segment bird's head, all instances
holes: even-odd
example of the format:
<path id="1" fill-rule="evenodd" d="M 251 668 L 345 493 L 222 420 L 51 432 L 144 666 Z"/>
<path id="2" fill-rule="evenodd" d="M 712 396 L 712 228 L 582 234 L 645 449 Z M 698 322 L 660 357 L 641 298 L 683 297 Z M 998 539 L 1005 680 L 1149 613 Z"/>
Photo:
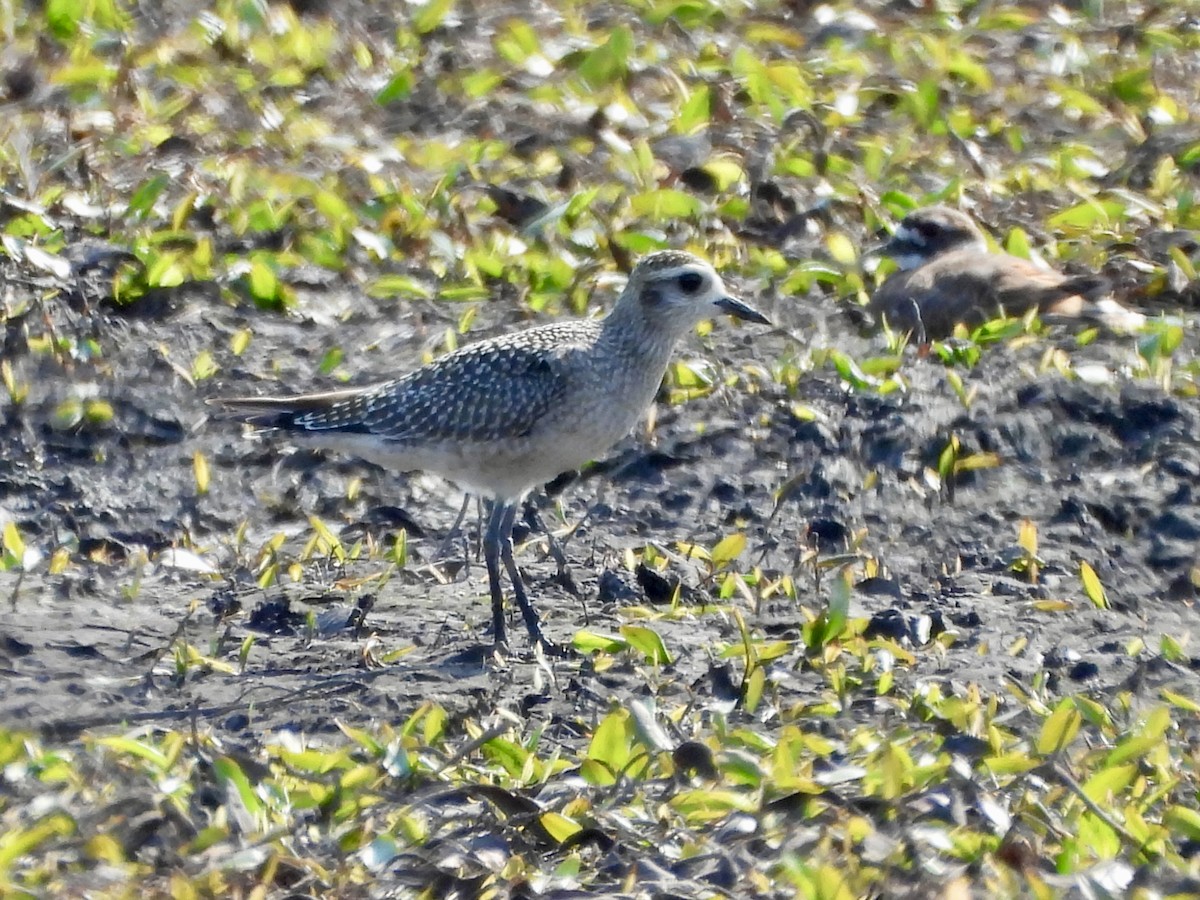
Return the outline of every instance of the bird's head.
<path id="1" fill-rule="evenodd" d="M 639 261 L 630 276 L 618 306 L 628 307 L 645 326 L 674 337 L 684 334 L 699 322 L 721 314 L 761 324 L 771 324 L 767 318 L 749 305 L 731 295 L 719 274 L 706 262 L 686 252 L 668 250 L 651 253 Z"/>
<path id="2" fill-rule="evenodd" d="M 901 270 L 913 269 L 948 251 L 970 249 L 987 252 L 987 244 L 983 234 L 969 216 L 957 210 L 944 206 L 932 206 L 910 212 L 898 225 L 890 241 L 878 251 L 892 258 Z"/>

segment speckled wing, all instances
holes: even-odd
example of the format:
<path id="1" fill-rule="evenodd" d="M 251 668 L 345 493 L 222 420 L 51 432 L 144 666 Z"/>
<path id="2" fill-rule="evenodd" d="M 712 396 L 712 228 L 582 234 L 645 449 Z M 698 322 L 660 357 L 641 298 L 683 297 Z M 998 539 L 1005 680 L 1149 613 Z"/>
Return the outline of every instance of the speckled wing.
<path id="1" fill-rule="evenodd" d="M 537 336 L 535 331 L 467 346 L 399 379 L 364 389 L 286 398 L 243 398 L 219 402 L 253 425 L 299 432 L 374 435 L 391 444 L 424 444 L 442 442 L 479 443 L 527 435 L 563 401 L 569 382 L 566 360 L 572 345 L 550 334 Z"/>

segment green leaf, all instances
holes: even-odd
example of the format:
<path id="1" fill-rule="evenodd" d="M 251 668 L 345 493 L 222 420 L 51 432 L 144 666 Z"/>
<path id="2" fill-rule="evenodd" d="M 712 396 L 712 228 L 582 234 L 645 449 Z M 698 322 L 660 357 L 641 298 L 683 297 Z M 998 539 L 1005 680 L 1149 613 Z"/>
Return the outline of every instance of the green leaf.
<path id="1" fill-rule="evenodd" d="M 614 774 L 621 771 L 630 760 L 634 739 L 634 733 L 631 725 L 629 713 L 622 708 L 609 714 L 601 721 L 593 735 L 587 753 L 587 758 L 596 762 L 604 764 L 610 772 Z"/>
<path id="2" fill-rule="evenodd" d="M 321 373 L 327 375 L 331 373 L 343 362 L 345 354 L 343 350 L 339 347 L 332 347 L 323 356 L 318 368 Z"/>
<path id="3" fill-rule="evenodd" d="M 169 177 L 164 174 L 159 174 L 140 185 L 131 196 L 125 215 L 133 215 L 144 220 L 153 210 L 154 204 L 169 184 Z"/>
<path id="4" fill-rule="evenodd" d="M 210 351 L 206 349 L 200 351 L 193 361 L 191 374 L 194 381 L 201 381 L 211 377 L 219 371 L 219 366 L 216 362 Z"/>
<path id="5" fill-rule="evenodd" d="M 335 719 L 334 723 L 341 732 L 347 737 L 369 752 L 372 756 L 379 757 L 383 755 L 385 748 L 367 731 Z"/>
<path id="6" fill-rule="evenodd" d="M 670 665 L 672 658 L 660 635 L 651 629 L 643 626 L 627 625 L 620 625 L 620 632 L 628 642 L 628 646 L 641 652 L 649 663 L 657 665 Z"/>
<path id="7" fill-rule="evenodd" d="M 861 390 L 872 388 L 876 385 L 876 381 L 867 377 L 852 358 L 843 352 L 836 350 L 830 352 L 829 358 L 838 374 L 841 378 L 855 388 Z"/>
<path id="8" fill-rule="evenodd" d="M 715 180 L 718 191 L 725 191 L 737 183 L 744 177 L 745 173 L 742 167 L 737 161 L 727 158 L 714 158 L 705 163 L 703 168 Z"/>
<path id="9" fill-rule="evenodd" d="M 1021 227 L 1014 227 L 1009 233 L 1005 242 L 1005 250 L 1011 255 L 1027 259 L 1032 258 L 1032 250 L 1027 233 Z"/>
<path id="10" fill-rule="evenodd" d="M 1160 745 L 1167 730 L 1171 724 L 1171 715 L 1168 707 L 1160 706 L 1151 712 L 1139 732 L 1124 739 L 1109 753 L 1105 760 L 1105 766 L 1115 766 L 1144 756 L 1156 747 Z"/>
<path id="11" fill-rule="evenodd" d="M 1163 814 L 1162 821 L 1172 834 L 1180 835 L 1192 841 L 1200 841 L 1200 812 L 1193 808 L 1178 806 L 1170 806 Z"/>
<path id="12" fill-rule="evenodd" d="M 650 218 L 654 220 L 674 220 L 691 218 L 700 214 L 703 209 L 702 200 L 677 189 L 660 189 L 632 195 L 629 199 L 631 209 L 636 216 Z"/>
<path id="13" fill-rule="evenodd" d="M 619 638 L 582 630 L 575 633 L 571 643 L 575 649 L 582 653 L 602 652 L 610 654 L 616 654 L 629 647 L 628 642 Z"/>
<path id="14" fill-rule="evenodd" d="M 1178 708 L 1185 710 L 1192 713 L 1200 714 L 1200 704 L 1188 697 L 1165 688 L 1160 693 L 1163 700 Z"/>
<path id="15" fill-rule="evenodd" d="M 257 819 L 261 814 L 263 810 L 262 804 L 249 780 L 239 765 L 231 757 L 220 757 L 213 762 L 213 769 L 218 780 L 227 786 L 232 786 L 246 811 Z"/>
<path id="16" fill-rule="evenodd" d="M 249 288 L 251 295 L 255 300 L 265 302 L 273 302 L 278 298 L 280 290 L 278 279 L 274 270 L 271 265 L 261 258 L 257 258 L 252 262 L 248 280 Z"/>
<path id="17" fill-rule="evenodd" d="M 1088 200 L 1050 217 L 1046 224 L 1052 229 L 1073 232 L 1091 231 L 1108 225 L 1125 217 L 1126 206 L 1118 200 Z"/>
<path id="18" fill-rule="evenodd" d="M 1107 766 L 1092 776 L 1081 786 L 1086 796 L 1097 804 L 1106 804 L 1111 802 L 1113 797 L 1118 795 L 1127 788 L 1137 774 L 1138 768 L 1135 764 Z"/>
<path id="19" fill-rule="evenodd" d="M 413 85 L 413 76 L 411 71 L 406 69 L 393 75 L 386 85 L 377 92 L 374 99 L 378 105 L 385 106 L 392 102 L 406 98 L 410 95 Z"/>
<path id="20" fill-rule="evenodd" d="M 1082 716 L 1070 698 L 1064 698 L 1046 720 L 1043 725 L 1036 744 L 1037 752 L 1043 756 L 1049 756 L 1066 748 L 1073 740 L 1077 734 L 1082 722 Z"/>
<path id="21" fill-rule="evenodd" d="M 45 18 L 49 30 L 53 36 L 61 41 L 72 39 L 78 31 L 83 12 L 83 5 L 77 0 L 47 0 L 45 7 Z"/>
<path id="22" fill-rule="evenodd" d="M 58 430 L 65 431 L 73 429 L 83 421 L 84 411 L 83 403 L 77 398 L 68 398 L 57 405 L 50 416 L 51 426 Z"/>
<path id="23" fill-rule="evenodd" d="M 1094 569 L 1085 561 L 1080 561 L 1080 576 L 1085 594 L 1097 609 L 1109 609 L 1109 602 L 1104 589 Z"/>
<path id="24" fill-rule="evenodd" d="M 847 235 L 839 231 L 829 232 L 826 238 L 826 246 L 831 258 L 842 266 L 852 266 L 856 264 L 858 257 L 854 244 Z"/>
<path id="25" fill-rule="evenodd" d="M 416 12 L 412 19 L 413 30 L 420 35 L 428 34 L 441 26 L 449 12 L 453 9 L 456 0 L 431 0 Z"/>
<path id="26" fill-rule="evenodd" d="M 582 831 L 582 826 L 576 821 L 556 812 L 544 812 L 539 818 L 540 823 L 549 835 L 560 844 Z"/>
<path id="27" fill-rule="evenodd" d="M 198 448 L 193 455 L 193 467 L 194 477 L 197 493 L 204 496 L 208 493 L 210 481 L 210 471 L 207 458 Z"/>
<path id="28" fill-rule="evenodd" d="M 843 569 L 833 581 L 830 587 L 830 594 L 826 614 L 826 641 L 842 636 L 849 618 L 849 610 L 852 588 L 850 571 L 848 567 Z"/>
<path id="29" fill-rule="evenodd" d="M 141 741 L 121 736 L 113 736 L 100 739 L 97 743 L 116 752 L 134 756 L 152 763 L 157 769 L 164 770 L 168 767 L 168 758 L 161 750 Z"/>
<path id="30" fill-rule="evenodd" d="M 1020 774 L 1035 768 L 1040 764 L 1039 760 L 1022 753 L 1014 752 L 999 756 L 995 756 L 984 759 L 983 764 L 992 776 L 1004 776 Z"/>
<path id="31" fill-rule="evenodd" d="M 960 445 L 957 436 L 952 436 L 939 455 L 937 467 L 938 474 L 944 483 L 948 482 L 953 474 L 954 468 L 954 463 L 958 454 Z"/>
<path id="32" fill-rule="evenodd" d="M 10 520 L 5 525 L 3 531 L 3 547 L 6 555 L 12 559 L 14 565 L 18 566 L 22 564 L 25 554 L 25 545 L 15 523 Z"/>
<path id="33" fill-rule="evenodd" d="M 745 549 L 747 542 L 745 534 L 738 532 L 727 536 L 717 543 L 713 548 L 710 555 L 711 562 L 714 569 L 722 569 L 737 559 Z"/>
<path id="34" fill-rule="evenodd" d="M 7 876 L 12 865 L 17 861 L 28 857 L 35 849 L 51 838 L 60 838 L 75 834 L 77 824 L 65 813 L 55 812 L 31 824 L 20 827 L 10 826 L 0 837 L 0 872 Z"/>
<path id="35" fill-rule="evenodd" d="M 701 789 L 680 792 L 669 801 L 670 807 L 693 824 L 709 822 L 724 818 L 732 812 L 758 813 L 757 802 L 752 794 L 729 790 L 714 790 Z"/>
<path id="36" fill-rule="evenodd" d="M 422 299 L 431 299 L 434 295 L 433 291 L 415 278 L 407 275 L 386 275 L 380 277 L 369 284 L 367 290 L 368 297 L 376 298 L 407 297 Z"/>
<path id="37" fill-rule="evenodd" d="M 345 552 L 338 538 L 321 519 L 314 515 L 309 515 L 308 520 L 325 552 L 331 554 L 340 561 L 345 561 Z"/>
<path id="38" fill-rule="evenodd" d="M 624 77 L 628 68 L 628 61 L 634 51 L 634 40 L 632 32 L 624 26 L 613 29 L 606 42 L 588 53 L 578 67 L 578 74 L 593 88 L 602 88 Z"/>
<path id="39" fill-rule="evenodd" d="M 248 328 L 244 328 L 235 333 L 230 340 L 230 349 L 234 356 L 241 356 L 249 346 L 252 336 L 252 331 Z"/>
<path id="40" fill-rule="evenodd" d="M 766 680 L 766 670 L 759 664 L 751 670 L 746 678 L 742 698 L 743 706 L 747 713 L 752 714 L 756 711 L 761 700 Z"/>
<path id="41" fill-rule="evenodd" d="M 674 125 L 681 134 L 691 134 L 698 128 L 709 121 L 710 116 L 711 98 L 709 88 L 702 84 L 694 90 L 677 113 Z"/>
<path id="42" fill-rule="evenodd" d="M 506 61 L 515 65 L 521 65 L 530 57 L 540 53 L 541 47 L 537 33 L 529 23 L 516 19 L 510 19 L 497 34 L 494 43 L 497 53 Z"/>
<path id="43" fill-rule="evenodd" d="M 1152 101 L 1157 94 L 1151 69 L 1143 67 L 1119 74 L 1111 83 L 1110 89 L 1115 97 L 1125 103 L 1137 106 L 1144 105 Z"/>

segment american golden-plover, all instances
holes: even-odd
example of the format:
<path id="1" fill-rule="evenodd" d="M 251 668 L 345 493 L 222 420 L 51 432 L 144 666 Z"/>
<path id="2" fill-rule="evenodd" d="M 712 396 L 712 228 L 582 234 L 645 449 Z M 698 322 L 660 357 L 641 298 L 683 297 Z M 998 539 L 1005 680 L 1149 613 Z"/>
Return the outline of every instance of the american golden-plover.
<path id="1" fill-rule="evenodd" d="M 1127 309 L 1108 296 L 1109 283 L 1096 275 L 1068 276 L 1006 253 L 990 253 L 983 234 L 967 214 L 945 206 L 933 206 L 910 212 L 899 224 L 891 240 L 877 251 L 892 258 L 901 270 L 887 279 L 871 298 L 870 308 L 877 321 L 885 317 L 892 328 L 914 332 L 920 340 L 947 337 L 960 322 L 972 328 L 1000 314 L 1021 317 L 1031 310 L 1060 319 L 1084 319 L 1123 331 L 1143 325 L 1146 317 Z"/>
<path id="2" fill-rule="evenodd" d="M 602 318 L 553 323 L 467 345 L 397 379 L 376 386 L 303 396 L 235 398 L 212 400 L 257 427 L 281 429 L 309 446 L 348 453 L 396 470 L 426 470 L 493 500 L 483 542 L 492 606 L 494 642 L 503 646 L 507 638 L 500 570 L 505 569 L 532 641 L 552 651 L 513 557 L 511 533 L 520 501 L 528 491 L 605 453 L 633 428 L 651 403 L 665 373 L 675 344 L 699 322 L 721 313 L 767 325 L 765 316 L 728 293 L 722 279 L 709 264 L 686 252 L 662 251 L 649 254 L 636 265 L 612 310 Z"/>

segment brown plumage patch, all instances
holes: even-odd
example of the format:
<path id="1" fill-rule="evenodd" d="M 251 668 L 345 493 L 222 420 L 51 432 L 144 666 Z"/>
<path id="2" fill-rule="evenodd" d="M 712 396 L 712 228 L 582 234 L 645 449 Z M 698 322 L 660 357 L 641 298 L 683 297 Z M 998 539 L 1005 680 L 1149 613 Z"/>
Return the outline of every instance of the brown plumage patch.
<path id="1" fill-rule="evenodd" d="M 1042 269 L 1023 259 L 1005 254 L 986 254 L 972 249 L 943 253 L 918 268 L 893 274 L 871 298 L 870 308 L 877 321 L 887 320 L 893 329 L 914 331 L 923 330 L 928 339 L 949 336 L 959 322 L 973 328 L 1000 315 L 1020 317 L 1032 310 L 1071 317 L 1083 316 L 1108 289 L 1107 281 L 1097 276 L 1070 277 L 1054 271 Z"/>
<path id="2" fill-rule="evenodd" d="M 871 298 L 869 308 L 877 325 L 885 321 L 894 329 L 910 332 L 922 341 L 948 337 L 959 323 L 972 329 L 997 316 L 1021 317 L 1035 310 L 1042 316 L 1084 320 L 1118 329 L 1136 328 L 1145 318 L 1109 298 L 1110 284 L 1099 275 L 1068 276 L 1005 253 L 988 253 L 979 228 L 963 213 L 942 205 L 914 211 L 904 218 L 884 252 L 904 268 L 887 279 Z"/>

